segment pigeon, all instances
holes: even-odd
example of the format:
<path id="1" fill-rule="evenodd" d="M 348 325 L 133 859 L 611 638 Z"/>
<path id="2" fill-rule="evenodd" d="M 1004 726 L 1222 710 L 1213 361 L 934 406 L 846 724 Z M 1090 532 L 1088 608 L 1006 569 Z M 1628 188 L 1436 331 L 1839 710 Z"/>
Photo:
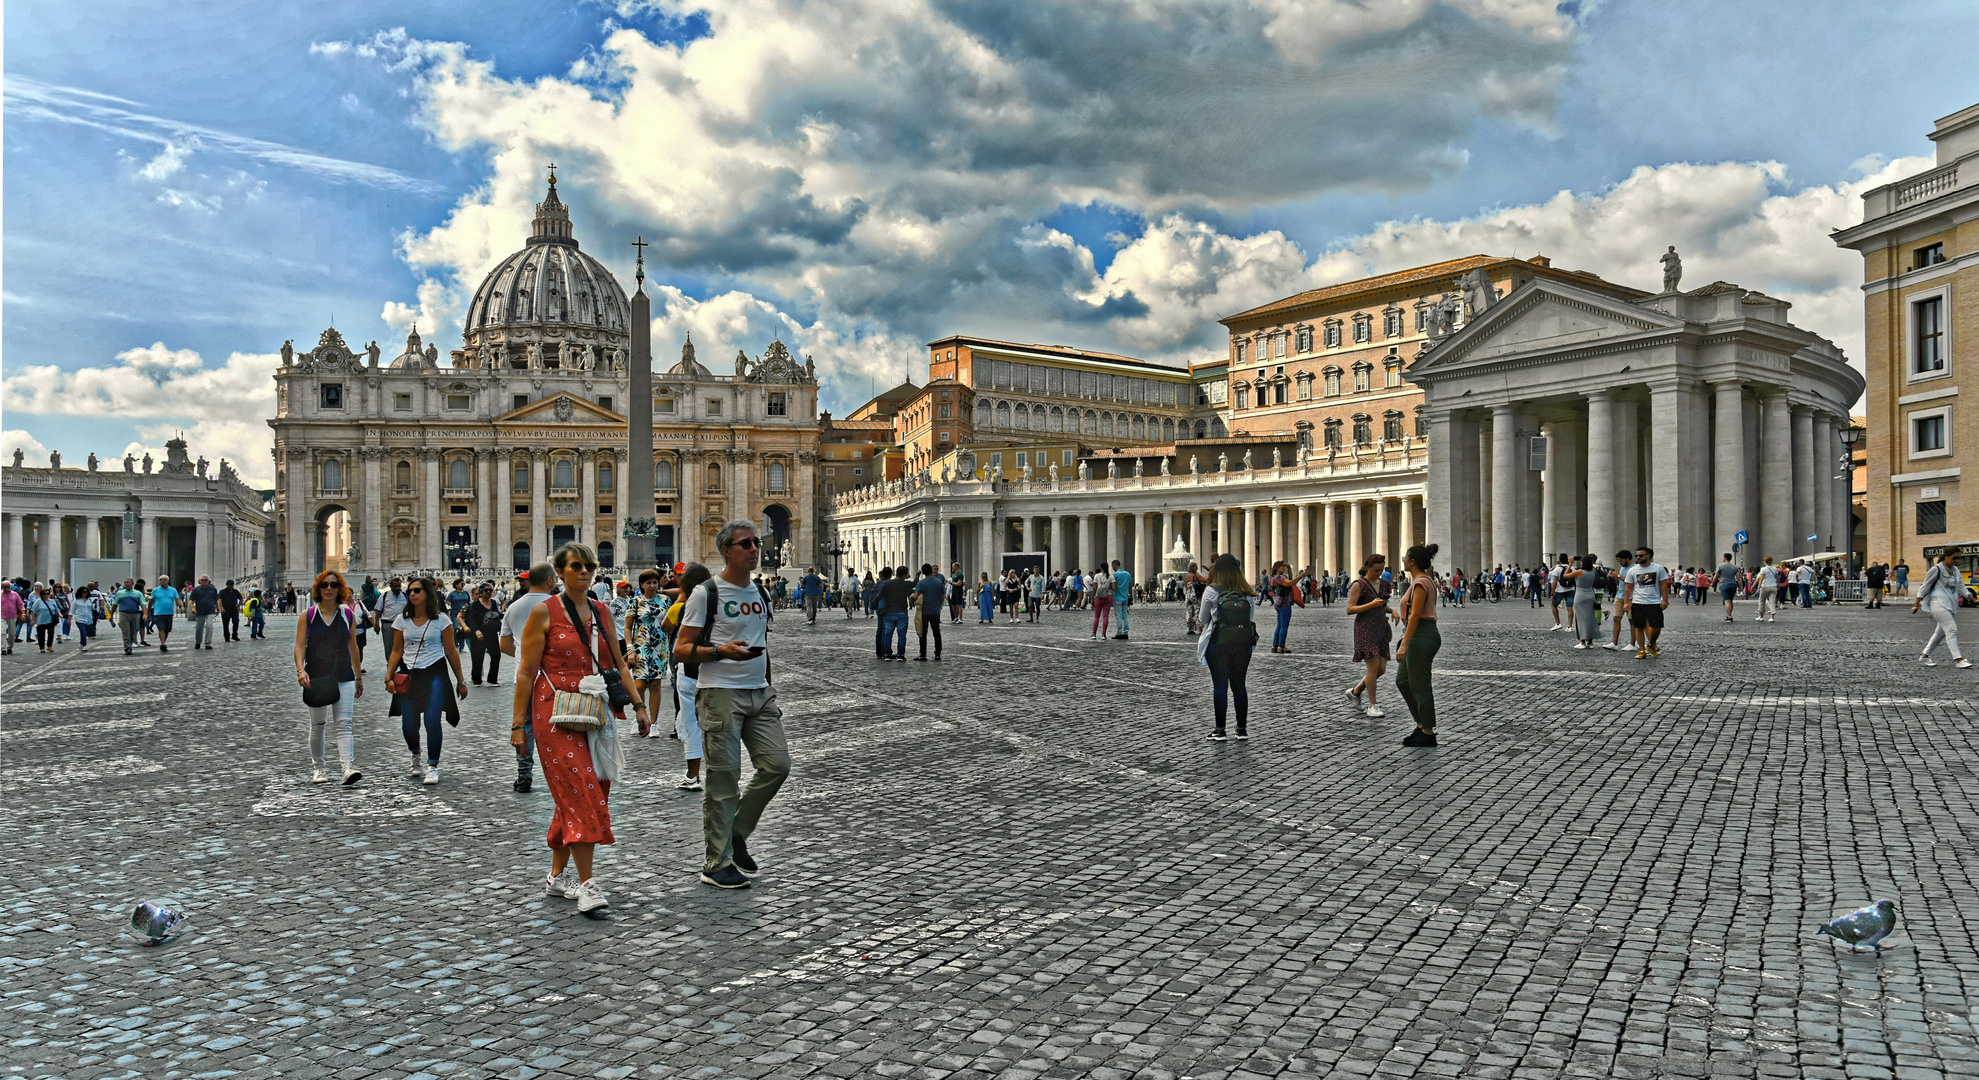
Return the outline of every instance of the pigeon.
<path id="1" fill-rule="evenodd" d="M 151 900 L 139 903 L 130 917 L 130 929 L 135 936 L 144 938 L 144 945 L 157 945 L 176 934 L 188 920 L 186 916 L 161 901 Z"/>
<path id="2" fill-rule="evenodd" d="M 1897 922 L 1896 910 L 1897 906 L 1894 900 L 1884 899 L 1826 923 L 1815 932 L 1816 936 L 1826 935 L 1847 943 L 1853 952 L 1859 951 L 1859 947 L 1866 945 L 1877 951 L 1881 949 L 1880 942 L 1894 930 Z"/>

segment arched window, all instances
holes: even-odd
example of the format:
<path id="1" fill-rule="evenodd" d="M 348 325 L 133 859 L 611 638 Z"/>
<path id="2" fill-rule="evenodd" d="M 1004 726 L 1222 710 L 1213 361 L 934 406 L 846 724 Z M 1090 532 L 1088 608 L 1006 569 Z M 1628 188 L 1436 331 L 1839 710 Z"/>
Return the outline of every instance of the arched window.
<path id="1" fill-rule="evenodd" d="M 1336 367 L 1329 367 L 1324 371 L 1325 385 L 1325 395 L 1330 396 L 1339 396 L 1341 392 L 1341 381 L 1342 371 Z"/>
<path id="2" fill-rule="evenodd" d="M 674 469 L 672 461 L 667 459 L 660 459 L 655 463 L 655 490 L 673 490 L 675 486 L 674 475 Z"/>
<path id="3" fill-rule="evenodd" d="M 567 457 L 560 457 L 554 462 L 552 487 L 556 489 L 570 489 L 576 487 L 575 472 L 573 460 Z"/>
<path id="4" fill-rule="evenodd" d="M 397 491 L 410 491 L 412 487 L 413 468 L 410 461 L 399 460 L 394 467 L 394 486 Z M 341 482 L 336 486 L 341 487 Z"/>
<path id="5" fill-rule="evenodd" d="M 608 540 L 598 543 L 596 551 L 601 569 L 615 567 L 615 548 L 613 543 Z"/>
<path id="6" fill-rule="evenodd" d="M 1022 430 L 1029 430 L 1031 426 L 1029 410 L 1025 404 L 1019 402 L 1014 409 L 1014 428 Z"/>
<path id="7" fill-rule="evenodd" d="M 512 473 L 513 479 L 512 487 L 515 494 L 527 494 L 530 489 L 530 466 L 525 459 L 519 458 L 514 461 Z"/>
<path id="8" fill-rule="evenodd" d="M 344 486 L 343 465 L 341 459 L 332 457 L 323 459 L 321 472 L 322 478 L 322 485 L 323 490 L 335 491 L 342 490 Z"/>
<path id="9" fill-rule="evenodd" d="M 706 491 L 710 493 L 719 493 L 722 489 L 722 470 L 719 463 L 711 462 L 706 469 Z"/>
<path id="10" fill-rule="evenodd" d="M 512 554 L 512 569 L 519 571 L 527 571 L 531 565 L 531 549 L 529 544 L 525 542 L 519 542 L 513 545 Z"/>
<path id="11" fill-rule="evenodd" d="M 1012 417 L 1010 403 L 1006 401 L 1001 401 L 996 404 L 996 427 L 1008 429 L 1012 426 Z"/>
<path id="12" fill-rule="evenodd" d="M 1111 439 L 1114 435 L 1114 418 L 1110 412 L 1100 414 L 1099 420 L 1101 437 Z"/>
<path id="13" fill-rule="evenodd" d="M 1224 438 L 1228 436 L 1228 431 L 1227 427 L 1220 417 L 1211 419 L 1211 428 L 1212 436 L 1216 438 Z"/>
<path id="14" fill-rule="evenodd" d="M 1146 439 L 1145 417 L 1136 414 L 1132 419 L 1131 424 L 1131 437 L 1137 440 Z"/>
<path id="15" fill-rule="evenodd" d="M 1203 439 L 1208 437 L 1208 421 L 1200 420 L 1195 421 L 1194 436 L 1197 439 Z"/>
<path id="16" fill-rule="evenodd" d="M 461 490 L 467 489 L 471 486 L 469 462 L 463 458 L 454 458 L 449 462 L 447 487 L 452 489 Z"/>
<path id="17" fill-rule="evenodd" d="M 608 459 L 601 459 L 598 463 L 596 469 L 597 474 L 596 491 L 601 494 L 611 494 L 615 493 L 614 462 Z"/>
<path id="18" fill-rule="evenodd" d="M 1085 410 L 1083 424 L 1081 428 L 1082 433 L 1088 435 L 1097 435 L 1098 431 L 1097 414 L 1092 410 Z"/>
<path id="19" fill-rule="evenodd" d="M 1364 361 L 1356 363 L 1353 368 L 1354 380 L 1354 387 L 1356 392 L 1363 392 L 1371 389 L 1371 379 L 1372 365 Z"/>
<path id="20" fill-rule="evenodd" d="M 1176 436 L 1176 426 L 1173 418 L 1165 418 L 1162 423 L 1163 434 L 1162 439 L 1164 443 L 1171 443 L 1175 442 Z"/>
<path id="21" fill-rule="evenodd" d="M 993 405 L 986 399 L 979 399 L 976 406 L 976 425 L 981 428 L 989 428 L 993 422 Z M 977 368 L 978 372 L 985 369 Z"/>
<path id="22" fill-rule="evenodd" d="M 786 468 L 783 462 L 773 461 L 768 464 L 766 472 L 767 483 L 766 487 L 769 492 L 784 492 L 786 488 Z"/>
<path id="23" fill-rule="evenodd" d="M 1061 407 L 1053 406 L 1050 411 L 1050 431 L 1061 433 L 1065 431 L 1065 414 Z"/>

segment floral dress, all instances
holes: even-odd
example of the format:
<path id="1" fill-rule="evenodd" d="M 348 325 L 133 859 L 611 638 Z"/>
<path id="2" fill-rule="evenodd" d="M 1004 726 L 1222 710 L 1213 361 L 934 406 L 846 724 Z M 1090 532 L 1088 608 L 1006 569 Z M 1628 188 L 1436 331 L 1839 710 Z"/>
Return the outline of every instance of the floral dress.
<path id="1" fill-rule="evenodd" d="M 555 691 L 576 691 L 578 682 L 598 668 L 585 654 L 583 642 L 562 603 L 553 599 L 542 606 L 550 613 L 547 640 L 533 690 L 530 714 L 540 767 L 555 805 L 547 833 L 548 845 L 555 851 L 574 843 L 613 844 L 608 803 L 611 782 L 597 778 L 586 733 L 550 724 Z M 594 622 L 589 633 L 595 656 L 608 657 L 597 623 L 610 620 L 605 604 L 591 599 Z"/>
<path id="2" fill-rule="evenodd" d="M 626 609 L 632 616 L 627 658 L 634 680 L 652 682 L 661 679 L 666 669 L 667 640 L 661 625 L 672 601 L 662 594 L 650 598 L 642 596 L 630 599 Z"/>

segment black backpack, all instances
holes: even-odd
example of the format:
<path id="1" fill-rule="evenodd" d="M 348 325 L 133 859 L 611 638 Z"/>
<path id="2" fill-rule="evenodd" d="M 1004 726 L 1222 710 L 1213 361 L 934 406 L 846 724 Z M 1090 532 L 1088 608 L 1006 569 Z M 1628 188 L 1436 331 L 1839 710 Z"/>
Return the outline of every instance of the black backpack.
<path id="1" fill-rule="evenodd" d="M 1216 602 L 1213 644 L 1236 644 L 1255 646 L 1259 637 L 1252 615 L 1252 604 L 1249 596 L 1239 591 L 1220 592 Z"/>

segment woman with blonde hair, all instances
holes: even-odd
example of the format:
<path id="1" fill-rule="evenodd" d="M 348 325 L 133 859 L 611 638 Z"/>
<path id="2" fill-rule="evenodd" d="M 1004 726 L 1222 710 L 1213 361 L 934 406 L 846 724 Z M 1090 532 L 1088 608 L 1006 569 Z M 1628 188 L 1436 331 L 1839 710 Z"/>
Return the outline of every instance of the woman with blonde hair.
<path id="1" fill-rule="evenodd" d="M 354 629 L 358 618 L 347 583 L 337 571 L 327 569 L 316 577 L 311 593 L 313 603 L 298 621 L 293 653 L 299 681 L 310 713 L 310 748 L 313 765 L 312 782 L 327 783 L 325 733 L 333 719 L 338 726 L 335 737 L 342 768 L 342 784 L 351 786 L 362 778 L 354 763 L 353 713 L 355 701 L 363 692 L 362 674 Z"/>
<path id="2" fill-rule="evenodd" d="M 453 624 L 445 614 L 444 598 L 436 578 L 424 577 L 412 581 L 405 590 L 406 608 L 396 621 L 387 669 L 388 678 L 404 677 L 394 695 L 389 715 L 401 716 L 404 738 L 412 757 L 412 777 L 432 786 L 439 782 L 438 766 L 442 749 L 442 719 L 456 727 L 459 722 L 458 700 L 466 698 L 468 687 L 453 634 Z M 423 759 L 419 748 L 422 721 L 426 731 L 426 751 Z"/>
<path id="3" fill-rule="evenodd" d="M 556 694 L 578 692 L 580 682 L 591 674 L 614 670 L 628 690 L 634 682 L 616 638 L 609 609 L 587 593 L 599 561 L 590 547 L 575 542 L 559 546 L 551 561 L 564 586 L 563 593 L 533 608 L 517 640 L 519 667 L 513 704 L 514 722 L 531 724 L 544 779 L 555 805 L 546 836 L 553 862 L 544 886 L 547 895 L 577 900 L 579 912 L 588 916 L 609 906 L 606 895 L 593 879 L 594 845 L 614 843 L 608 801 L 615 761 L 607 756 L 594 761 L 588 731 L 554 723 Z M 645 702 L 634 699 L 633 706 L 642 738 L 652 722 Z"/>

